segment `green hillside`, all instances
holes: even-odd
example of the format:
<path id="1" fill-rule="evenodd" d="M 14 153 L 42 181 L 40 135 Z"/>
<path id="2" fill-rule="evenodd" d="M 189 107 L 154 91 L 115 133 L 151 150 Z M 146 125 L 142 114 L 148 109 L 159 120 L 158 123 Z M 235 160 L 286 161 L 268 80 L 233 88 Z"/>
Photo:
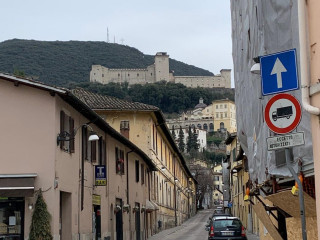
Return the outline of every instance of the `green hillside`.
<path id="1" fill-rule="evenodd" d="M 12 74 L 16 70 L 24 72 L 26 76 L 31 77 L 39 81 L 59 86 L 66 86 L 71 83 L 88 82 L 90 70 L 92 65 L 97 64 L 112 68 L 144 68 L 154 63 L 154 56 L 144 54 L 135 48 L 118 44 L 102 42 L 66 41 L 41 41 L 12 39 L 0 43 L 0 72 Z M 186 76 L 190 75 L 197 76 L 207 76 L 214 75 L 210 72 L 172 59 L 170 59 L 170 70 L 174 70 L 175 75 Z"/>

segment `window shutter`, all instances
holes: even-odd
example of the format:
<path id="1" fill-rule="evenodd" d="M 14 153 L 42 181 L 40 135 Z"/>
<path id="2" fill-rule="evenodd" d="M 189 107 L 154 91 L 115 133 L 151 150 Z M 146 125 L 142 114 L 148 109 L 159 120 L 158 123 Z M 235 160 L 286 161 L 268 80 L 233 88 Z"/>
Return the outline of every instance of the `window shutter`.
<path id="1" fill-rule="evenodd" d="M 106 165 L 106 144 L 105 140 L 102 139 L 102 160 L 101 164 L 104 165 Z"/>
<path id="2" fill-rule="evenodd" d="M 74 153 L 75 151 L 75 143 L 74 128 L 74 119 L 71 117 L 69 117 L 69 133 L 73 135 L 71 136 L 72 138 L 70 141 L 69 147 L 70 151 L 70 153 Z"/>
<path id="3" fill-rule="evenodd" d="M 103 139 L 101 136 L 98 141 L 98 164 L 101 165 L 102 165 L 103 149 Z"/>
<path id="4" fill-rule="evenodd" d="M 139 182 L 139 162 L 137 159 L 135 162 L 136 177 L 136 182 Z"/>
<path id="5" fill-rule="evenodd" d="M 64 111 L 60 111 L 60 134 L 61 134 L 65 131 L 64 128 L 64 123 L 65 115 Z M 60 141 L 60 149 L 63 149 L 64 145 L 64 141 Z"/>
<path id="6" fill-rule="evenodd" d="M 96 163 L 96 159 L 97 161 L 96 156 L 96 141 L 92 141 L 91 144 L 91 162 L 92 162 Z"/>
<path id="7" fill-rule="evenodd" d="M 115 161 L 116 165 L 115 163 L 116 169 L 116 173 L 119 173 L 121 169 L 120 169 L 119 154 L 118 156 L 119 152 L 117 146 L 115 149 Z"/>

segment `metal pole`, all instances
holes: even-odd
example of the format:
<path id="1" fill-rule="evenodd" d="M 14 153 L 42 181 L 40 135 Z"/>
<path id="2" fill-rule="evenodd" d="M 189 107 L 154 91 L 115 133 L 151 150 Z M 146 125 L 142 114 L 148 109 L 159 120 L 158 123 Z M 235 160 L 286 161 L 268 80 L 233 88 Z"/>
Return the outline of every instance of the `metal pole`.
<path id="1" fill-rule="evenodd" d="M 306 226 L 305 211 L 303 191 L 303 187 L 301 182 L 297 174 L 292 167 L 290 161 L 290 155 L 289 148 L 286 148 L 285 150 L 286 164 L 288 168 L 295 180 L 298 184 L 299 190 L 299 194 L 300 212 L 301 221 L 302 233 L 302 238 L 303 240 L 307 240 Z"/>

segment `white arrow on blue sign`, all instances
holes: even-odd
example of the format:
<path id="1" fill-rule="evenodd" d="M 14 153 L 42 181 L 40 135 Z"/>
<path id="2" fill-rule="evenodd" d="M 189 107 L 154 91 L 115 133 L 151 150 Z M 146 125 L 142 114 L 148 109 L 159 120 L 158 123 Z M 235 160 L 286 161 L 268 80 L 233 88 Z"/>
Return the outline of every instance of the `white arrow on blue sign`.
<path id="1" fill-rule="evenodd" d="M 260 57 L 261 74 L 262 90 L 262 95 L 269 95 L 284 92 L 295 90 L 299 88 L 297 72 L 296 55 L 296 49 L 286 51 L 272 54 Z"/>

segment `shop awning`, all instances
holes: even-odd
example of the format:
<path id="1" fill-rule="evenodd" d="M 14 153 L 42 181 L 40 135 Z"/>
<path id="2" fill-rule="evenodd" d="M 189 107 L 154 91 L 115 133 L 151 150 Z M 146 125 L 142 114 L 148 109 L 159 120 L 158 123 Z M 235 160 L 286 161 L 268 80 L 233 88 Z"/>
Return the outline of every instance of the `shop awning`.
<path id="1" fill-rule="evenodd" d="M 294 196 L 289 189 L 285 191 L 270 195 L 265 198 L 271 201 L 274 205 L 278 207 L 293 217 L 300 217 L 300 211 L 299 196 Z M 305 217 L 315 217 L 316 215 L 316 203 L 315 199 L 314 199 L 306 193 L 304 193 Z"/>
<path id="2" fill-rule="evenodd" d="M 159 208 L 157 204 L 151 200 L 147 200 L 146 203 L 146 211 L 150 212 L 153 211 L 159 210 Z"/>
<path id="3" fill-rule="evenodd" d="M 0 197 L 32 197 L 34 192 L 34 181 L 37 174 L 0 174 Z"/>
<path id="4" fill-rule="evenodd" d="M 258 203 L 252 206 L 255 212 L 259 219 L 263 224 L 268 231 L 272 238 L 276 240 L 282 240 L 282 238 L 278 231 L 272 222 L 270 218 L 265 209 L 265 208 L 261 202 Z"/>

